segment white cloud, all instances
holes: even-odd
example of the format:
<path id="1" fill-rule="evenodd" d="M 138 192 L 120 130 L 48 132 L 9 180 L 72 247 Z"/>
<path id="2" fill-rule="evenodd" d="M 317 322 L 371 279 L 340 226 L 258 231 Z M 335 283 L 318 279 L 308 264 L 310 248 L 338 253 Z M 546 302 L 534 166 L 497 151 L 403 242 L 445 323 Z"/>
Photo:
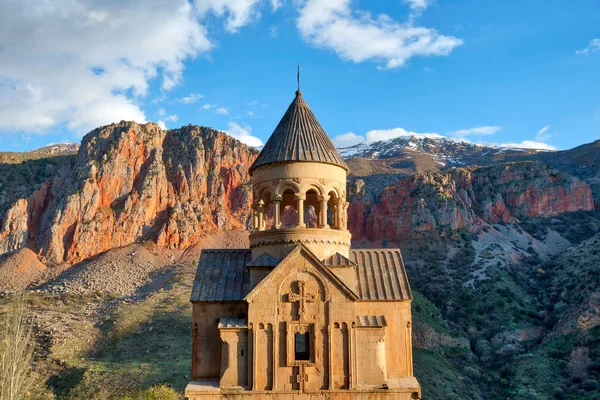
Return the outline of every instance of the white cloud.
<path id="1" fill-rule="evenodd" d="M 253 117 L 254 116 L 254 112 L 252 111 L 248 111 L 248 116 Z"/>
<path id="2" fill-rule="evenodd" d="M 350 146 L 364 142 L 370 143 L 372 142 L 390 140 L 399 137 L 408 137 L 427 138 L 440 139 L 445 137 L 436 133 L 419 133 L 405 130 L 404 128 L 398 127 L 396 128 L 388 129 L 372 130 L 368 131 L 364 136 L 356 134 L 352 132 L 336 136 L 333 141 L 336 146 L 343 147 Z"/>
<path id="3" fill-rule="evenodd" d="M 203 95 L 195 93 L 190 93 L 189 95 L 182 98 L 178 100 L 180 102 L 186 104 L 192 104 L 196 102 L 198 100 L 204 97 Z"/>
<path id="4" fill-rule="evenodd" d="M 168 121 L 175 122 L 178 120 L 178 116 L 176 115 L 168 115 L 168 114 L 164 108 L 160 108 L 158 111 L 159 118 L 160 116 L 162 120 L 161 122 Z"/>
<path id="5" fill-rule="evenodd" d="M 436 133 L 419 133 L 410 131 L 406 131 L 404 128 L 398 127 L 393 129 L 373 130 L 366 132 L 366 141 L 371 142 L 387 140 L 399 137 L 409 137 L 411 136 L 423 138 L 427 138 L 440 139 L 445 137 Z"/>
<path id="6" fill-rule="evenodd" d="M 258 147 L 263 145 L 262 140 L 255 136 L 251 136 L 252 128 L 246 125 L 242 126 L 235 122 L 229 122 L 229 130 L 225 131 L 226 133 L 249 146 Z"/>
<path id="7" fill-rule="evenodd" d="M 498 146 L 500 147 L 519 148 L 528 149 L 551 150 L 558 150 L 555 146 L 550 145 L 546 143 L 536 141 L 526 140 L 521 142 L 513 142 L 503 143 Z"/>
<path id="8" fill-rule="evenodd" d="M 269 35 L 274 38 L 278 37 L 278 27 L 276 26 L 271 26 L 269 29 Z"/>
<path id="9" fill-rule="evenodd" d="M 272 0 L 270 1 L 271 5 L 272 11 L 276 11 L 278 9 L 282 6 L 282 1 L 280 0 Z"/>
<path id="10" fill-rule="evenodd" d="M 333 140 L 334 144 L 338 147 L 346 147 L 355 145 L 366 141 L 365 136 L 358 135 L 352 132 L 348 132 L 348 133 L 336 136 Z"/>
<path id="11" fill-rule="evenodd" d="M 588 53 L 600 50 L 600 38 L 596 38 L 591 40 L 586 48 L 579 50 L 576 51 L 576 54 L 585 55 L 590 54 Z"/>
<path id="12" fill-rule="evenodd" d="M 350 10 L 350 0 L 334 0 L 330 1 L 314 0 L 307 0 L 302 4 L 297 22 L 297 26 L 305 40 L 317 47 L 332 50 L 343 59 L 357 63 L 371 60 L 381 64 L 386 68 L 394 68 L 403 66 L 409 59 L 415 56 L 448 55 L 453 49 L 462 44 L 462 40 L 452 36 L 441 35 L 434 29 L 424 27 L 414 26 L 412 20 L 405 23 L 399 23 L 393 20 L 389 16 L 381 15 L 374 19 L 367 13 Z"/>
<path id="13" fill-rule="evenodd" d="M 208 104 L 204 104 L 201 108 L 205 110 L 206 110 L 210 109 L 215 106 L 210 104 L 206 103 Z"/>
<path id="14" fill-rule="evenodd" d="M 157 124 L 161 129 L 165 130 L 167 129 L 166 126 L 165 122 L 161 120 L 159 120 L 158 119 Z"/>
<path id="15" fill-rule="evenodd" d="M 229 113 L 227 108 L 223 107 L 220 107 L 215 110 L 215 111 L 217 114 L 226 115 Z"/>
<path id="16" fill-rule="evenodd" d="M 463 129 L 447 133 L 451 136 L 457 139 L 463 139 L 467 136 L 472 135 L 493 135 L 503 128 L 499 126 L 482 126 L 480 127 L 476 127 L 467 129 Z"/>
<path id="17" fill-rule="evenodd" d="M 235 33 L 242 27 L 255 20 L 260 18 L 260 12 L 258 12 L 257 7 L 259 0 L 195 0 L 194 3 L 200 14 L 203 14 L 211 12 L 220 17 L 227 16 L 225 23 L 225 29 L 232 33 Z"/>
<path id="18" fill-rule="evenodd" d="M 258 16 L 253 9 L 258 0 L 198 0 L 195 6 L 187 0 L 161 0 L 83 1 L 61 0 L 40 3 L 34 0 L 4 0 L 0 17 L 0 131 L 43 132 L 62 124 L 75 133 L 82 134 L 100 125 L 123 120 L 146 121 L 146 115 L 138 100 L 147 94 L 151 80 L 160 80 L 163 92 L 172 88 L 181 80 L 185 61 L 208 51 L 213 47 L 203 23 L 205 16 L 210 12 L 227 16 L 225 23 L 227 30 L 235 31 Z"/>
<path id="19" fill-rule="evenodd" d="M 421 12 L 425 10 L 432 2 L 431 0 L 403 0 L 403 3 L 407 4 L 413 11 Z"/>
<path id="20" fill-rule="evenodd" d="M 547 125 L 545 126 L 536 132 L 536 141 L 541 141 L 546 140 L 552 136 L 548 133 L 548 131 L 550 127 L 551 126 Z"/>

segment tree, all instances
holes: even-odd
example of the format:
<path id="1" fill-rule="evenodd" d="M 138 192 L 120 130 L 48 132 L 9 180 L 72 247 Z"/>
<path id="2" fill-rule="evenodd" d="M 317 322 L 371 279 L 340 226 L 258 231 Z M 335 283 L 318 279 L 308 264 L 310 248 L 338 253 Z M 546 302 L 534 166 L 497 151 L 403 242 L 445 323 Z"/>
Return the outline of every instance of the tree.
<path id="1" fill-rule="evenodd" d="M 0 400 L 21 400 L 27 397 L 33 384 L 33 379 L 31 371 L 33 356 L 32 328 L 28 321 L 29 310 L 26 304 L 24 295 L 16 295 L 0 316 Z"/>

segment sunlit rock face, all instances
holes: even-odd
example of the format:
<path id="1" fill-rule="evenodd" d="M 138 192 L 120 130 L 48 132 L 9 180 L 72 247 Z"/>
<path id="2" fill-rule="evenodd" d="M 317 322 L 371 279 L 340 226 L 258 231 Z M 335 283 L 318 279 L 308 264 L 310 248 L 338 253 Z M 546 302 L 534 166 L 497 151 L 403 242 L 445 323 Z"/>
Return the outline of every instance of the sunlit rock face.
<path id="1" fill-rule="evenodd" d="M 27 199 L 20 200 L 7 213 L 0 235 L 0 250 L 9 251 L 26 245 L 34 249 L 49 262 L 76 262 L 104 251 L 138 241 L 149 240 L 169 248 L 184 248 L 195 243 L 205 234 L 214 230 L 246 229 L 249 223 L 251 194 L 248 170 L 257 153 L 226 134 L 207 128 L 192 126 L 166 131 L 151 123 L 140 125 L 134 122 L 122 122 L 93 130 L 84 138 L 74 165 L 59 172 L 52 181 L 43 185 Z"/>
<path id="2" fill-rule="evenodd" d="M 471 231 L 483 223 L 508 223 L 522 217 L 549 217 L 572 211 L 595 209 L 591 188 L 587 184 L 574 177 L 560 173 L 539 163 L 521 162 L 471 169 L 454 169 L 445 173 L 425 172 L 403 178 L 377 195 L 368 192 L 363 180 L 357 179 L 349 185 L 349 228 L 353 235 L 353 239 L 366 238 L 373 240 L 389 239 L 400 242 L 425 232 L 465 229 Z"/>

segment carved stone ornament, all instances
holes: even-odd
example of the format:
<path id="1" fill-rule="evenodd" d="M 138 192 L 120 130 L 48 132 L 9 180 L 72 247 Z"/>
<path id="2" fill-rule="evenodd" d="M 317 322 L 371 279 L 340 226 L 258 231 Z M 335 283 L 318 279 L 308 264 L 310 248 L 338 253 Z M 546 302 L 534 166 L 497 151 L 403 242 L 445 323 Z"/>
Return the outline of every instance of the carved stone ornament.
<path id="1" fill-rule="evenodd" d="M 299 307 L 298 312 L 301 317 L 306 311 L 306 302 L 313 302 L 316 300 L 316 296 L 310 293 L 306 293 L 305 288 L 306 283 L 303 281 L 298 281 L 299 294 L 297 294 L 292 292 L 288 294 L 288 302 L 292 303 L 297 302 L 299 303 Z"/>

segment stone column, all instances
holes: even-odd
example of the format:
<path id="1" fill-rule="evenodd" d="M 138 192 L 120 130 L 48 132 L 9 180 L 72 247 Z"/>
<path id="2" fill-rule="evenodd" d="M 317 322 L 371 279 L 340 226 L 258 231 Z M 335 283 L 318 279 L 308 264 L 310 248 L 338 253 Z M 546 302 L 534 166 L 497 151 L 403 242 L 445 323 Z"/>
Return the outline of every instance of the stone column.
<path id="1" fill-rule="evenodd" d="M 273 199 L 274 203 L 274 229 L 280 229 L 281 227 L 281 205 L 282 197 L 278 196 Z"/>
<path id="2" fill-rule="evenodd" d="M 337 203 L 333 203 L 335 204 L 332 204 L 332 228 L 337 229 L 339 229 L 339 221 L 338 214 L 339 206 Z"/>
<path id="3" fill-rule="evenodd" d="M 340 199 L 338 205 L 337 203 L 336 212 L 336 225 L 337 229 L 343 230 L 343 217 L 342 212 L 343 214 L 344 210 L 343 200 Z"/>
<path id="4" fill-rule="evenodd" d="M 258 203 L 258 230 L 260 231 L 264 230 L 265 224 L 265 220 L 264 203 L 261 199 Z"/>
<path id="5" fill-rule="evenodd" d="M 322 228 L 329 228 L 329 226 L 327 223 L 327 212 L 329 196 L 322 196 L 319 198 L 320 202 L 320 223 L 319 227 Z"/>
<path id="6" fill-rule="evenodd" d="M 304 194 L 300 194 L 296 196 L 297 202 L 297 228 L 305 228 L 306 226 L 304 223 L 304 201 L 306 198 Z"/>
<path id="7" fill-rule="evenodd" d="M 258 208 L 257 204 L 253 204 L 252 206 L 253 214 L 253 231 L 259 230 L 258 229 L 258 220 L 259 222 Z"/>
<path id="8" fill-rule="evenodd" d="M 251 373 L 248 375 L 252 377 L 251 386 L 252 390 L 256 390 L 256 382 L 257 360 L 258 355 L 257 352 L 257 334 L 258 330 L 251 325 L 249 331 L 252 336 L 252 341 L 248 343 L 252 343 L 252 364 Z"/>
<path id="9" fill-rule="evenodd" d="M 350 204 L 349 202 L 344 201 L 343 203 L 341 216 L 340 227 L 343 230 L 347 230 L 348 218 L 348 208 Z"/>

